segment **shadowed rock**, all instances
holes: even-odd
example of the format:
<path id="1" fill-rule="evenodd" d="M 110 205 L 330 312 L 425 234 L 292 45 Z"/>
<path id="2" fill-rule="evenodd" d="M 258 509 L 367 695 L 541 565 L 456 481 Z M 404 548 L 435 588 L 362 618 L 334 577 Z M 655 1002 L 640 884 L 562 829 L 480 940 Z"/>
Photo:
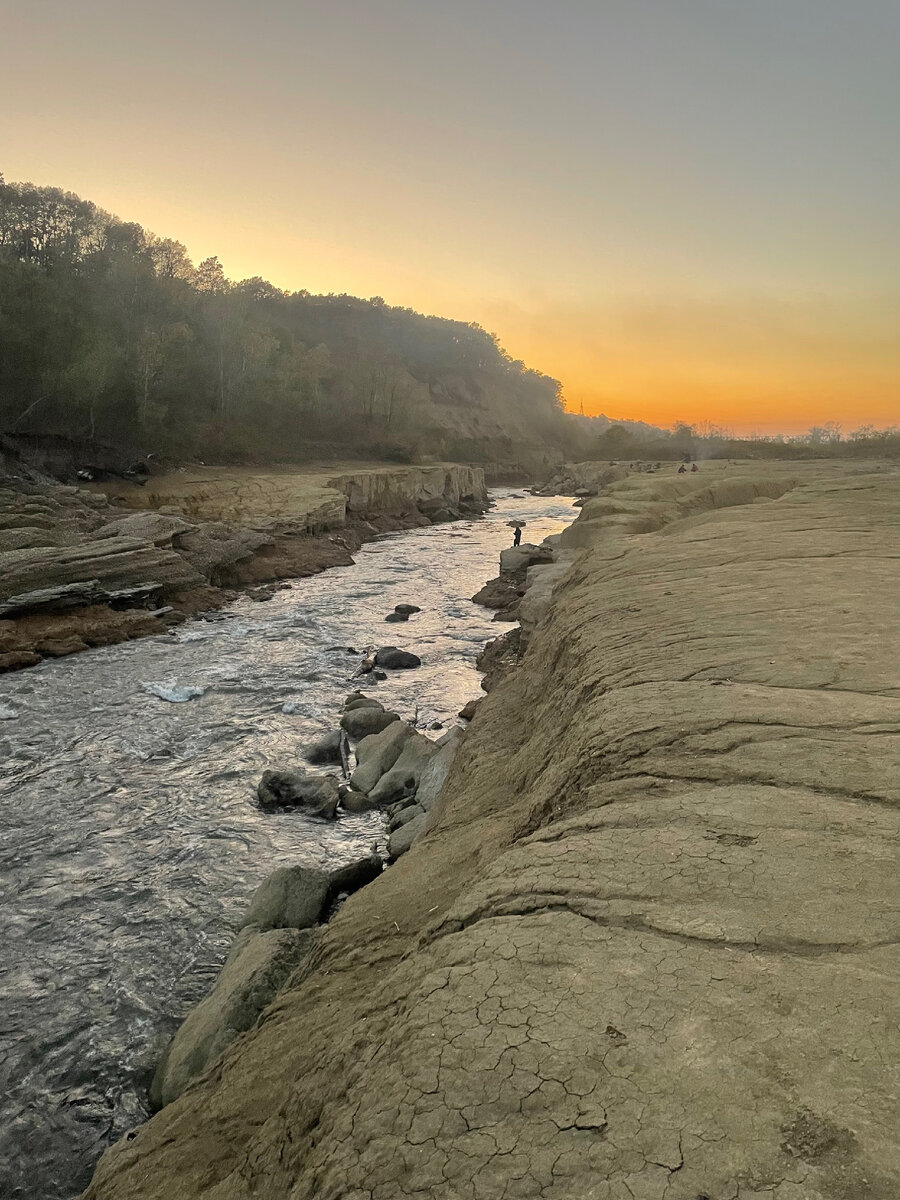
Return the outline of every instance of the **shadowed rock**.
<path id="1" fill-rule="evenodd" d="M 339 797 L 337 778 L 329 775 L 321 776 L 308 775 L 304 772 L 295 770 L 269 770 L 264 773 L 257 790 L 260 805 L 267 808 L 276 807 L 302 807 L 308 815 L 334 820 Z"/>
<path id="2" fill-rule="evenodd" d="M 341 726 L 353 739 L 362 739 L 380 732 L 400 719 L 398 714 L 384 711 L 380 705 L 368 704 L 362 707 L 345 712 L 340 719 Z"/>

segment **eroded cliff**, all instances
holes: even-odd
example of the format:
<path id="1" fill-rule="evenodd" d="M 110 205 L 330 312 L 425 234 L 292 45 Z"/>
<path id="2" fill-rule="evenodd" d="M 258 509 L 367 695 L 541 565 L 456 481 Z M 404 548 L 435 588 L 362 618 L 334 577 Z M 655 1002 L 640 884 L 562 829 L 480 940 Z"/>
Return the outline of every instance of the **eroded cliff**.
<path id="1" fill-rule="evenodd" d="M 415 1196 L 638 1200 L 894 1200 L 900 1189 L 895 1058 L 900 1007 L 900 887 L 894 857 L 900 830 L 900 639 L 895 610 L 900 581 L 898 473 L 876 470 L 742 472 L 740 488 L 722 467 L 693 482 L 616 483 L 572 536 L 583 551 L 561 580 L 519 666 L 482 700 L 427 833 L 395 866 L 344 905 L 324 932 L 313 958 L 260 1021 L 178 1100 L 104 1157 L 86 1196 L 94 1200 L 276 1196 L 302 1200 L 391 1200 Z"/>

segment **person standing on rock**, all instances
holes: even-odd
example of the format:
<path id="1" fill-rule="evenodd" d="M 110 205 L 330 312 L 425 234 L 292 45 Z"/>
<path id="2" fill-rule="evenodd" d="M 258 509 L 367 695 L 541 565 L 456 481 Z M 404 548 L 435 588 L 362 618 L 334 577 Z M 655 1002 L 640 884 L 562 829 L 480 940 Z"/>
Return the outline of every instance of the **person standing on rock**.
<path id="1" fill-rule="evenodd" d="M 515 525 L 513 546 L 518 547 L 521 542 L 522 530 L 520 525 Z"/>

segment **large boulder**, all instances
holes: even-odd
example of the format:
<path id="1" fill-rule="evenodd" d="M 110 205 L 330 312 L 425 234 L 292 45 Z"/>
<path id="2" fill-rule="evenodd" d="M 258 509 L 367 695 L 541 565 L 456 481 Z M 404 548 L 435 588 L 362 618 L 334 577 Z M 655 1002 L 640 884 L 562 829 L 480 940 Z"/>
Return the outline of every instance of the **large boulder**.
<path id="1" fill-rule="evenodd" d="M 156 1071 L 150 1090 L 150 1105 L 156 1110 L 176 1099 L 193 1079 L 204 1071 L 240 1033 L 250 1029 L 293 971 L 307 958 L 315 942 L 316 934 L 313 930 L 275 929 L 263 932 L 247 927 L 238 936 L 211 993 L 189 1014 L 172 1039 Z"/>
<path id="2" fill-rule="evenodd" d="M 393 767 L 400 755 L 405 744 L 413 735 L 413 731 L 406 723 L 398 721 L 392 724 L 378 734 L 362 739 L 356 749 L 357 766 L 351 776 L 350 782 L 352 787 L 366 794 L 372 790 L 384 774 Z"/>
<path id="3" fill-rule="evenodd" d="M 375 655 L 375 665 L 389 669 L 412 669 L 421 665 L 421 659 L 416 655 L 392 646 L 380 648 Z"/>
<path id="4" fill-rule="evenodd" d="M 286 928 L 303 929 L 318 923 L 327 903 L 330 889 L 330 875 L 316 868 L 294 866 L 278 868 L 264 879 L 254 894 L 241 928 L 252 926 L 259 930 Z"/>
<path id="5" fill-rule="evenodd" d="M 327 819 L 335 819 L 339 797 L 338 779 L 331 775 L 310 775 L 300 770 L 269 770 L 264 773 L 256 791 L 260 805 L 266 808 L 281 807 L 301 807 L 310 815 Z"/>
<path id="6" fill-rule="evenodd" d="M 370 799 L 380 805 L 384 806 L 392 803 L 401 797 L 415 792 L 423 771 L 432 757 L 438 752 L 437 743 L 414 730 L 403 746 L 400 754 L 392 767 L 382 776 L 369 793 Z"/>
<path id="7" fill-rule="evenodd" d="M 465 736 L 465 731 L 457 725 L 438 743 L 436 752 L 430 759 L 421 773 L 416 792 L 416 800 L 426 812 L 436 814 L 435 805 L 449 775 L 452 764 Z M 431 818 L 429 826 L 434 822 Z"/>
<path id="8" fill-rule="evenodd" d="M 367 706 L 345 712 L 340 719 L 341 726 L 353 739 L 363 739 L 373 734 L 378 734 L 390 725 L 400 721 L 399 714 L 392 712 L 386 712 L 380 707 Z"/>
<path id="9" fill-rule="evenodd" d="M 523 570 L 536 563 L 553 562 L 553 552 L 550 548 L 527 543 L 523 543 L 517 547 L 510 547 L 500 552 L 500 569 L 502 574 L 508 574 Z"/>

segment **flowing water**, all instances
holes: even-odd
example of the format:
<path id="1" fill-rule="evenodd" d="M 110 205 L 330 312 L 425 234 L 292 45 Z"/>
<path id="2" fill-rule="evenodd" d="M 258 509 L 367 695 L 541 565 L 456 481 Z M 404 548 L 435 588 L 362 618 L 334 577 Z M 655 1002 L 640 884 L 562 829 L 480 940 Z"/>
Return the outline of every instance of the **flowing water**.
<path id="1" fill-rule="evenodd" d="M 147 1116 L 146 1089 L 161 1048 L 187 1010 L 209 990 L 254 887 L 276 866 L 297 863 L 335 867 L 386 841 L 382 818 L 374 813 L 323 823 L 294 812 L 263 813 L 255 803 L 255 784 L 266 767 L 299 764 L 297 747 L 334 727 L 360 657 L 327 648 L 396 644 L 419 654 L 424 664 L 366 689 L 423 729 L 438 721 L 449 727 L 464 701 L 481 694 L 474 659 L 484 642 L 506 629 L 468 599 L 496 571 L 498 551 L 511 542 L 510 517 L 526 519 L 525 541 L 539 541 L 574 518 L 570 499 L 529 497 L 504 489 L 493 492 L 497 505 L 485 518 L 386 536 L 360 550 L 355 565 L 298 581 L 266 603 L 239 600 L 220 622 L 192 621 L 171 635 L 101 648 L 0 678 L 0 1198 L 67 1200 L 87 1184 L 95 1160 L 108 1144 Z M 405 624 L 385 624 L 384 616 L 403 601 L 423 608 Z M 181 688 L 203 693 L 182 704 L 168 701 Z"/>

